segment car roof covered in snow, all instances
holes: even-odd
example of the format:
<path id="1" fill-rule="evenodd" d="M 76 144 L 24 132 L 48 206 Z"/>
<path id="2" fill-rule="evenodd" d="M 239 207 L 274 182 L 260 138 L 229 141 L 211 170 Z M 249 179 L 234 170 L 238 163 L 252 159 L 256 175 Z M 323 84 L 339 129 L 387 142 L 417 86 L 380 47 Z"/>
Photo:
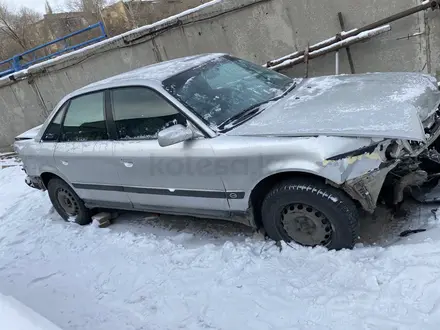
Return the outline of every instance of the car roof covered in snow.
<path id="1" fill-rule="evenodd" d="M 136 81 L 142 80 L 157 81 L 161 82 L 172 76 L 203 64 L 211 60 L 226 55 L 221 53 L 210 53 L 174 59 L 146 66 L 101 80 L 88 85 L 74 92 L 74 94 L 80 94 L 109 87 L 114 87 L 115 84 L 126 82 L 131 80 Z"/>

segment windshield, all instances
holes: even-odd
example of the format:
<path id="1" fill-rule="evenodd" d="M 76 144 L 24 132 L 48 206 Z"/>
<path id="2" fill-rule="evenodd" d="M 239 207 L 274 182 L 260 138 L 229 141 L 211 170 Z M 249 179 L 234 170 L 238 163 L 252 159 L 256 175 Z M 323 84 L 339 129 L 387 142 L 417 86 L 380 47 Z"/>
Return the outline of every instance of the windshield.
<path id="1" fill-rule="evenodd" d="M 200 117 L 212 128 L 216 130 L 220 124 L 242 112 L 281 96 L 294 82 L 291 78 L 256 64 L 229 56 L 223 56 L 213 60 L 167 79 L 163 84 L 166 90 Z"/>

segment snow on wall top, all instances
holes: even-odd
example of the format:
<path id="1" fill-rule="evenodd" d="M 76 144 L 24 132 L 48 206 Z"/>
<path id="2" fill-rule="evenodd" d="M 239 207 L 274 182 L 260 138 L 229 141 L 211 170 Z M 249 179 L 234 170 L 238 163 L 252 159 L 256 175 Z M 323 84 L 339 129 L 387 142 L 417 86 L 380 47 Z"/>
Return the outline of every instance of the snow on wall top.
<path id="1" fill-rule="evenodd" d="M 143 26 L 113 37 L 77 50 L 59 56 L 31 66 L 21 71 L 0 78 L 0 86 L 10 83 L 11 77 L 20 78 L 24 77 L 30 73 L 38 72 L 45 68 L 61 63 L 70 59 L 74 59 L 84 54 L 104 47 L 109 48 L 117 48 L 115 47 L 111 47 L 111 45 L 121 41 L 128 40 L 132 37 L 141 34 L 151 32 L 170 25 L 191 14 L 201 11 L 201 10 L 226 1 L 224 0 L 213 0 L 209 2 L 182 12 L 151 24 Z M 262 0 L 251 0 L 248 2 L 258 2 Z"/>

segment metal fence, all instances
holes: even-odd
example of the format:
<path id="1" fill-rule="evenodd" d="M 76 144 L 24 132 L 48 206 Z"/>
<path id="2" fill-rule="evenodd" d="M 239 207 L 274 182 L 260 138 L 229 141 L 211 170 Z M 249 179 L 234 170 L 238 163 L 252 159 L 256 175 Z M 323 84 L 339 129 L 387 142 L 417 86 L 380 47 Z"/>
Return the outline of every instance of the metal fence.
<path id="1" fill-rule="evenodd" d="M 100 41 L 107 37 L 104 26 L 102 22 L 99 22 L 88 27 L 74 32 L 65 36 L 39 46 L 22 53 L 16 55 L 9 59 L 0 62 L 0 67 L 7 67 L 5 71 L 0 71 L 0 77 L 2 77 L 27 68 L 32 65 L 55 57 L 64 53 L 75 50 Z M 74 45 L 69 45 L 69 39 L 73 37 L 95 29 L 99 29 L 100 36 L 92 38 Z M 37 57 L 37 51 L 42 50 L 49 46 L 53 45 L 59 43 L 64 43 L 64 48 L 44 56 Z"/>

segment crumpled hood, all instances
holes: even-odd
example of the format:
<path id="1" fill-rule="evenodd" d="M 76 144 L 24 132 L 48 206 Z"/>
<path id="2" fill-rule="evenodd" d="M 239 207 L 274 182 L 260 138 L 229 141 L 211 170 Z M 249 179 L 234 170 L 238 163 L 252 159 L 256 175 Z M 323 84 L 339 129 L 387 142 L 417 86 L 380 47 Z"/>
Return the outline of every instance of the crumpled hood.
<path id="1" fill-rule="evenodd" d="M 297 136 L 325 135 L 330 136 L 384 138 L 401 139 L 424 141 L 425 135 L 422 123 L 436 110 L 440 102 L 440 95 L 435 78 L 427 75 L 416 73 L 373 73 L 371 74 L 331 76 L 303 79 L 291 93 L 268 108 L 255 117 L 230 131 L 227 135 L 252 135 Z"/>

